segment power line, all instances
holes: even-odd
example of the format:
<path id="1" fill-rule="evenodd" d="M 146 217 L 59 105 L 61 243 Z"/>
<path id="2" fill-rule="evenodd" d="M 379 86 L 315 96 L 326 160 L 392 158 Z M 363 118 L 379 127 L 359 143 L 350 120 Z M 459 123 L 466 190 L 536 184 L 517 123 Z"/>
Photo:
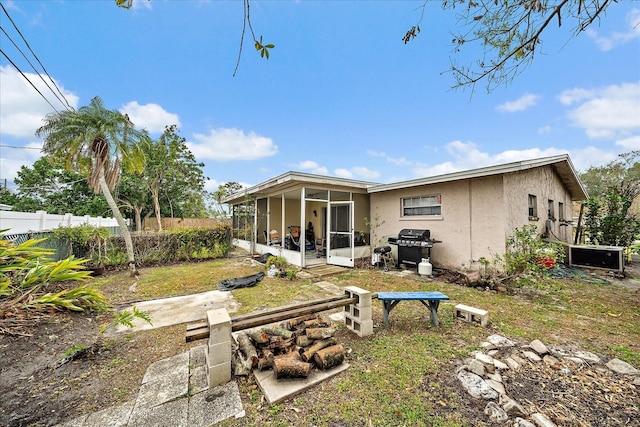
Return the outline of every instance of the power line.
<path id="1" fill-rule="evenodd" d="M 0 147 L 6 148 L 23 149 L 42 150 L 42 147 L 32 147 L 18 146 L 14 146 L 2 144 L 0 144 Z"/>
<path id="2" fill-rule="evenodd" d="M 65 108 L 70 110 L 74 110 L 73 109 L 66 98 L 48 72 L 25 38 L 7 11 L 2 3 L 0 3 L 0 6 L 7 17 L 26 45 L 38 63 L 42 68 L 44 71 L 46 75 L 57 90 L 60 95 L 64 99 L 66 104 Z M 58 99 L 62 103 L 60 99 L 47 84 L 47 85 L 52 92 Z M 11 61 L 4 53 L 4 52 L 2 53 Z M 20 73 L 24 76 L 22 72 Z M 16 67 L 14 63 L 14 67 Z M 32 65 L 33 67 L 35 72 L 35 69 Z M 12 42 L 13 44 L 13 39 Z"/>
<path id="3" fill-rule="evenodd" d="M 0 29 L 5 35 L 12 43 L 17 50 L 21 53 L 24 58 L 40 78 L 43 82 L 60 102 L 64 106 L 65 103 L 62 100 L 55 92 L 46 81 L 27 57 L 24 53 L 4 29 L 0 25 Z"/>
<path id="4" fill-rule="evenodd" d="M 56 113 L 60 113 L 59 112 L 51 103 L 40 91 L 27 77 L 20 69 L 6 54 L 2 49 L 0 49 L 0 53 L 5 56 L 5 57 L 13 66 L 29 83 L 40 95 L 53 109 Z"/>

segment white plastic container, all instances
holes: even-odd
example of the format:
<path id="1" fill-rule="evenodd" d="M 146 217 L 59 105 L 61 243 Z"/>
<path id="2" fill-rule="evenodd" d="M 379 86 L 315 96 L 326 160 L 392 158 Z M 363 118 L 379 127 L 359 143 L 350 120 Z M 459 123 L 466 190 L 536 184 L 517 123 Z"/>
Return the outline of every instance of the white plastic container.
<path id="1" fill-rule="evenodd" d="M 428 258 L 422 258 L 422 260 L 418 265 L 418 271 L 419 275 L 424 276 L 431 276 L 432 274 L 432 264 L 430 263 Z"/>

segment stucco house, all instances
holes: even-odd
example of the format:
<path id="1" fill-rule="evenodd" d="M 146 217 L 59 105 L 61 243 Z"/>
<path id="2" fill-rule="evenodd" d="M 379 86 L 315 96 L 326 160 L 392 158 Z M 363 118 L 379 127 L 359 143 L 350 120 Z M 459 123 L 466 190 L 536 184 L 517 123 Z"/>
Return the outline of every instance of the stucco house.
<path id="1" fill-rule="evenodd" d="M 506 240 L 514 230 L 528 224 L 536 224 L 540 233 L 551 239 L 568 242 L 572 239 L 572 202 L 586 200 L 587 194 L 567 154 L 496 165 L 482 168 L 387 184 L 382 184 L 295 172 L 289 172 L 229 196 L 224 202 L 233 206 L 233 244 L 258 254 L 267 253 L 283 256 L 290 263 L 303 267 L 324 263 L 348 266 L 353 266 L 356 259 L 370 256 L 374 248 L 388 244 L 388 239 L 397 238 L 401 230 L 429 230 L 431 240 L 436 241 L 429 253 L 433 266 L 458 270 L 479 268 L 479 258 L 504 253 Z M 393 245 L 393 255 L 397 259 L 397 246 Z"/>

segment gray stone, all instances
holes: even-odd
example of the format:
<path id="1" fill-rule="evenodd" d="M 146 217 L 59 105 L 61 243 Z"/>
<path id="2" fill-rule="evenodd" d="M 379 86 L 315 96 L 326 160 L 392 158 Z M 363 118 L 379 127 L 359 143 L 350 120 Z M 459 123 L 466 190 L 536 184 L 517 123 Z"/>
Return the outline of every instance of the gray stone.
<path id="1" fill-rule="evenodd" d="M 538 354 L 542 356 L 543 355 L 549 353 L 548 349 L 541 341 L 536 339 L 532 341 L 528 346 Z"/>
<path id="2" fill-rule="evenodd" d="M 600 357 L 593 353 L 586 351 L 576 351 L 573 355 L 584 360 L 588 362 L 595 363 L 600 363 Z"/>
<path id="3" fill-rule="evenodd" d="M 556 358 L 555 357 L 548 354 L 546 355 L 544 355 L 543 360 L 544 363 L 549 366 L 555 366 L 560 364 L 560 361 Z"/>
<path id="4" fill-rule="evenodd" d="M 639 386 L 640 386 L 640 376 L 639 376 L 635 378 L 634 377 L 633 383 L 634 385 Z"/>
<path id="5" fill-rule="evenodd" d="M 519 365 L 523 365 L 527 362 L 525 360 L 520 357 L 516 354 L 512 354 L 511 357 L 514 361 L 516 361 Z"/>
<path id="6" fill-rule="evenodd" d="M 495 345 L 489 342 L 485 341 L 480 344 L 481 347 L 486 350 L 490 350 L 495 348 Z"/>
<path id="7" fill-rule="evenodd" d="M 513 426 L 514 427 L 534 427 L 536 426 L 532 423 L 519 417 L 515 419 Z"/>
<path id="8" fill-rule="evenodd" d="M 493 357 L 494 356 L 499 353 L 499 350 L 493 349 L 488 351 L 487 352 L 488 355 Z"/>
<path id="9" fill-rule="evenodd" d="M 83 427 L 85 422 L 88 417 L 88 415 L 82 415 L 82 416 L 69 420 L 63 422 L 55 425 L 54 427 Z"/>
<path id="10" fill-rule="evenodd" d="M 484 377 L 486 373 L 485 365 L 481 362 L 478 360 L 471 360 L 468 365 L 468 370 L 473 373 L 479 376 Z"/>
<path id="11" fill-rule="evenodd" d="M 482 363 L 487 371 L 488 372 L 494 372 L 495 368 L 494 364 L 493 363 L 494 358 L 490 356 L 482 353 L 478 353 L 475 355 L 475 359 Z"/>
<path id="12" fill-rule="evenodd" d="M 606 366 L 613 371 L 620 374 L 639 374 L 640 371 L 628 363 L 616 358 L 606 363 Z"/>
<path id="13" fill-rule="evenodd" d="M 503 384 L 500 382 L 496 381 L 492 379 L 486 379 L 485 381 L 487 384 L 501 395 L 507 394 Z"/>
<path id="14" fill-rule="evenodd" d="M 507 413 L 494 402 L 490 402 L 485 406 L 484 412 L 489 418 L 492 423 L 502 423 L 507 421 L 508 417 Z"/>
<path id="15" fill-rule="evenodd" d="M 505 360 L 506 364 L 508 365 L 510 369 L 515 370 L 516 370 L 519 368 L 520 364 L 511 357 L 507 357 Z"/>
<path id="16" fill-rule="evenodd" d="M 162 377 L 150 382 L 144 383 L 141 385 L 136 402 L 135 411 L 156 406 L 175 399 L 179 397 L 185 397 L 188 393 L 188 370 L 186 374 L 180 370 L 176 372 L 171 372 Z"/>
<path id="17" fill-rule="evenodd" d="M 488 341 L 496 347 L 511 347 L 515 346 L 516 343 L 513 341 L 508 339 L 503 336 L 499 335 L 495 334 L 497 335 L 492 335 L 488 337 L 487 338 L 487 342 Z"/>
<path id="18" fill-rule="evenodd" d="M 571 357 L 565 357 L 565 359 L 570 361 L 578 365 L 582 365 L 586 364 L 585 360 L 582 359 L 578 357 L 573 357 L 569 356 Z"/>
<path id="19" fill-rule="evenodd" d="M 494 372 L 496 373 L 491 373 L 487 374 L 487 378 L 501 383 L 503 382 L 502 377 L 499 372 Z"/>
<path id="20" fill-rule="evenodd" d="M 542 360 L 535 352 L 529 351 L 523 351 L 524 356 L 528 359 L 533 362 L 539 362 Z"/>
<path id="21" fill-rule="evenodd" d="M 535 413 L 531 415 L 531 418 L 538 427 L 556 427 L 556 424 L 554 423 L 548 418 L 543 414 L 539 413 Z"/>
<path id="22" fill-rule="evenodd" d="M 526 411 L 519 403 L 512 399 L 507 399 L 505 403 L 503 404 L 503 408 L 508 415 L 513 416 L 517 416 L 519 417 L 528 415 Z"/>
<path id="23" fill-rule="evenodd" d="M 494 358 L 494 360 L 493 362 L 496 369 L 503 370 L 509 369 L 509 366 L 503 362 L 499 360 Z"/>
<path id="24" fill-rule="evenodd" d="M 497 399 L 499 396 L 497 392 L 492 388 L 479 376 L 467 371 L 460 371 L 457 376 L 457 377 L 461 384 L 467 391 L 470 394 L 474 397 L 490 400 L 491 399 Z"/>

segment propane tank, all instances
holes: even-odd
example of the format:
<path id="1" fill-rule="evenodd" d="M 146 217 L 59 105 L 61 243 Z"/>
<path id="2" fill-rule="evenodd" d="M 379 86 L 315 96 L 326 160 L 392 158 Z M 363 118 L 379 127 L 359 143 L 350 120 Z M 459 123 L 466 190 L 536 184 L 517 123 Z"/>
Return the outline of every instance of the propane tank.
<path id="1" fill-rule="evenodd" d="M 422 258 L 422 260 L 418 265 L 418 271 L 419 275 L 424 276 L 431 276 L 432 274 L 432 265 L 429 261 L 429 258 Z"/>

